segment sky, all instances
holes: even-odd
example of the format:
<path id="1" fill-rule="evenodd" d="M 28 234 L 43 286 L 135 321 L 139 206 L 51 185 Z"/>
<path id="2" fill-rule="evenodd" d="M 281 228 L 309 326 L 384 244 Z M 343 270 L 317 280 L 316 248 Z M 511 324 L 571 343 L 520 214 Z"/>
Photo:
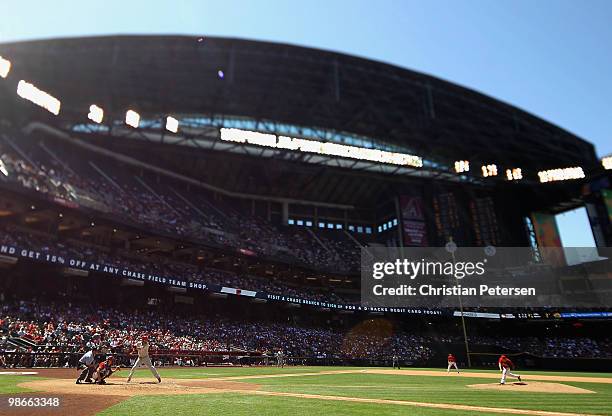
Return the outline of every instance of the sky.
<path id="1" fill-rule="evenodd" d="M 561 242 L 563 247 L 594 247 L 596 246 L 593 234 L 591 230 L 587 212 L 585 207 L 581 207 L 576 209 L 559 214 L 556 217 Z"/>
<path id="2" fill-rule="evenodd" d="M 123 0 L 85 1 L 3 0 L 0 28 L 0 42 L 29 39 L 112 34 L 177 34 L 223 36 L 282 42 L 343 52 L 386 62 L 426 73 L 476 90 L 519 107 L 570 131 L 594 144 L 599 157 L 612 153 L 612 1 L 608 0 L 511 0 L 501 1 L 479 0 L 367 0 L 315 0 L 307 1 L 269 0 L 127 1 Z M 583 227 L 576 224 L 576 233 Z"/>

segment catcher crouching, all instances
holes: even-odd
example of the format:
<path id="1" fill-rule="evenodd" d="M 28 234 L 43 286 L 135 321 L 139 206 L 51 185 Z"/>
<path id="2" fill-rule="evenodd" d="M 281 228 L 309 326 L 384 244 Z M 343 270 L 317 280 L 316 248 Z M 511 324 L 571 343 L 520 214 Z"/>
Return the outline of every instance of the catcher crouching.
<path id="1" fill-rule="evenodd" d="M 115 366 L 113 369 L 114 357 L 109 355 L 106 360 L 101 362 L 94 373 L 93 376 L 94 383 L 101 384 L 99 385 L 106 384 L 105 379 L 109 377 L 114 373 L 120 370 L 120 366 Z"/>

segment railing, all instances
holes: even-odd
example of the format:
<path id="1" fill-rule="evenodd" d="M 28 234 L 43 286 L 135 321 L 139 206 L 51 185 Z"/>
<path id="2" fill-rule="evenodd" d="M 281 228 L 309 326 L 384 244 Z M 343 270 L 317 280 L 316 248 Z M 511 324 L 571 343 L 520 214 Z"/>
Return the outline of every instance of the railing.
<path id="1" fill-rule="evenodd" d="M 278 362 L 276 355 L 266 355 L 256 352 L 247 352 L 229 351 L 225 352 L 209 351 L 159 351 L 151 354 L 151 358 L 155 366 L 192 366 L 196 367 L 217 366 L 276 366 Z M 525 353 L 508 353 L 519 369 L 548 369 L 546 370 L 608 372 L 612 371 L 612 358 L 544 358 Z M 0 367 L 13 368 L 74 368 L 78 366 L 78 361 L 84 353 L 66 352 L 40 352 L 6 351 L 0 350 Z M 336 357 L 304 357 L 284 356 L 284 365 L 289 366 L 344 366 L 367 367 L 392 367 L 392 357 L 358 358 Z M 401 367 L 421 367 L 446 368 L 446 355 L 437 354 L 427 359 L 413 359 L 409 357 L 400 357 L 399 363 Z M 471 353 L 473 368 L 497 369 L 497 359 L 500 353 Z M 113 354 L 116 364 L 129 368 L 136 359 L 136 354 Z M 465 358 L 458 352 L 457 356 L 460 367 L 465 367 Z M 105 358 L 107 354 L 98 354 L 99 361 Z"/>
<path id="2" fill-rule="evenodd" d="M 76 368 L 83 352 L 35 352 L 13 351 L 0 351 L 0 367 L 13 368 Z M 151 354 L 151 359 L 156 366 L 172 366 L 176 365 L 183 366 L 232 365 L 249 365 L 257 361 L 255 357 L 243 356 L 230 353 L 210 353 L 168 352 Z M 116 364 L 125 367 L 131 366 L 138 356 L 134 354 L 120 354 L 113 354 Z M 111 354 L 97 354 L 97 361 L 101 361 Z"/>
<path id="3" fill-rule="evenodd" d="M 259 353 L 225 352 L 172 352 L 168 352 L 151 354 L 151 359 L 155 365 L 160 367 L 169 366 L 274 366 L 278 365 L 278 357 L 270 355 L 266 356 Z M 73 368 L 78 366 L 78 361 L 84 353 L 64 352 L 46 352 L 0 351 L 0 365 L 9 368 Z M 284 356 L 284 365 L 291 366 L 385 366 L 392 367 L 392 359 L 372 358 L 315 357 L 302 357 Z M 116 364 L 125 367 L 131 366 L 136 358 L 136 354 L 113 354 Z M 431 362 L 405 359 L 400 361 L 401 366 L 427 366 Z M 98 354 L 99 361 L 105 358 L 106 354 Z"/>

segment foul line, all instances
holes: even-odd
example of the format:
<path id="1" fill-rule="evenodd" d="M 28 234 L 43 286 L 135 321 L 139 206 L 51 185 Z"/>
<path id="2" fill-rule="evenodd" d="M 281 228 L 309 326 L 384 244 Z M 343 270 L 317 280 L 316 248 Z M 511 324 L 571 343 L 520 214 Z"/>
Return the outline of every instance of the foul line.
<path id="1" fill-rule="evenodd" d="M 507 414 L 535 415 L 540 416 L 598 416 L 594 415 L 548 411 L 531 410 L 525 409 L 503 408 L 476 406 L 456 404 L 433 403 L 383 399 L 361 398 L 341 396 L 333 396 L 309 394 L 294 393 L 259 391 L 249 391 L 241 393 L 269 396 L 278 396 L 298 398 L 338 401 L 365 403 L 387 404 L 439 409 L 458 410 L 473 412 L 483 412 Z"/>

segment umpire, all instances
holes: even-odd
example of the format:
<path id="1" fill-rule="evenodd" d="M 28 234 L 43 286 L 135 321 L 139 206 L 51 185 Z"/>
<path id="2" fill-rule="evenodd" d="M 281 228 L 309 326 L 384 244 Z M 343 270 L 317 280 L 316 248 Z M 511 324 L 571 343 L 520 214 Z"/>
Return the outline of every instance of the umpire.
<path id="1" fill-rule="evenodd" d="M 95 357 L 98 351 L 94 348 L 83 355 L 79 360 L 78 369 L 84 368 L 83 369 L 76 381 L 76 384 L 81 384 L 82 381 L 89 383 L 93 382 L 91 378 L 96 368 L 96 364 Z"/>

